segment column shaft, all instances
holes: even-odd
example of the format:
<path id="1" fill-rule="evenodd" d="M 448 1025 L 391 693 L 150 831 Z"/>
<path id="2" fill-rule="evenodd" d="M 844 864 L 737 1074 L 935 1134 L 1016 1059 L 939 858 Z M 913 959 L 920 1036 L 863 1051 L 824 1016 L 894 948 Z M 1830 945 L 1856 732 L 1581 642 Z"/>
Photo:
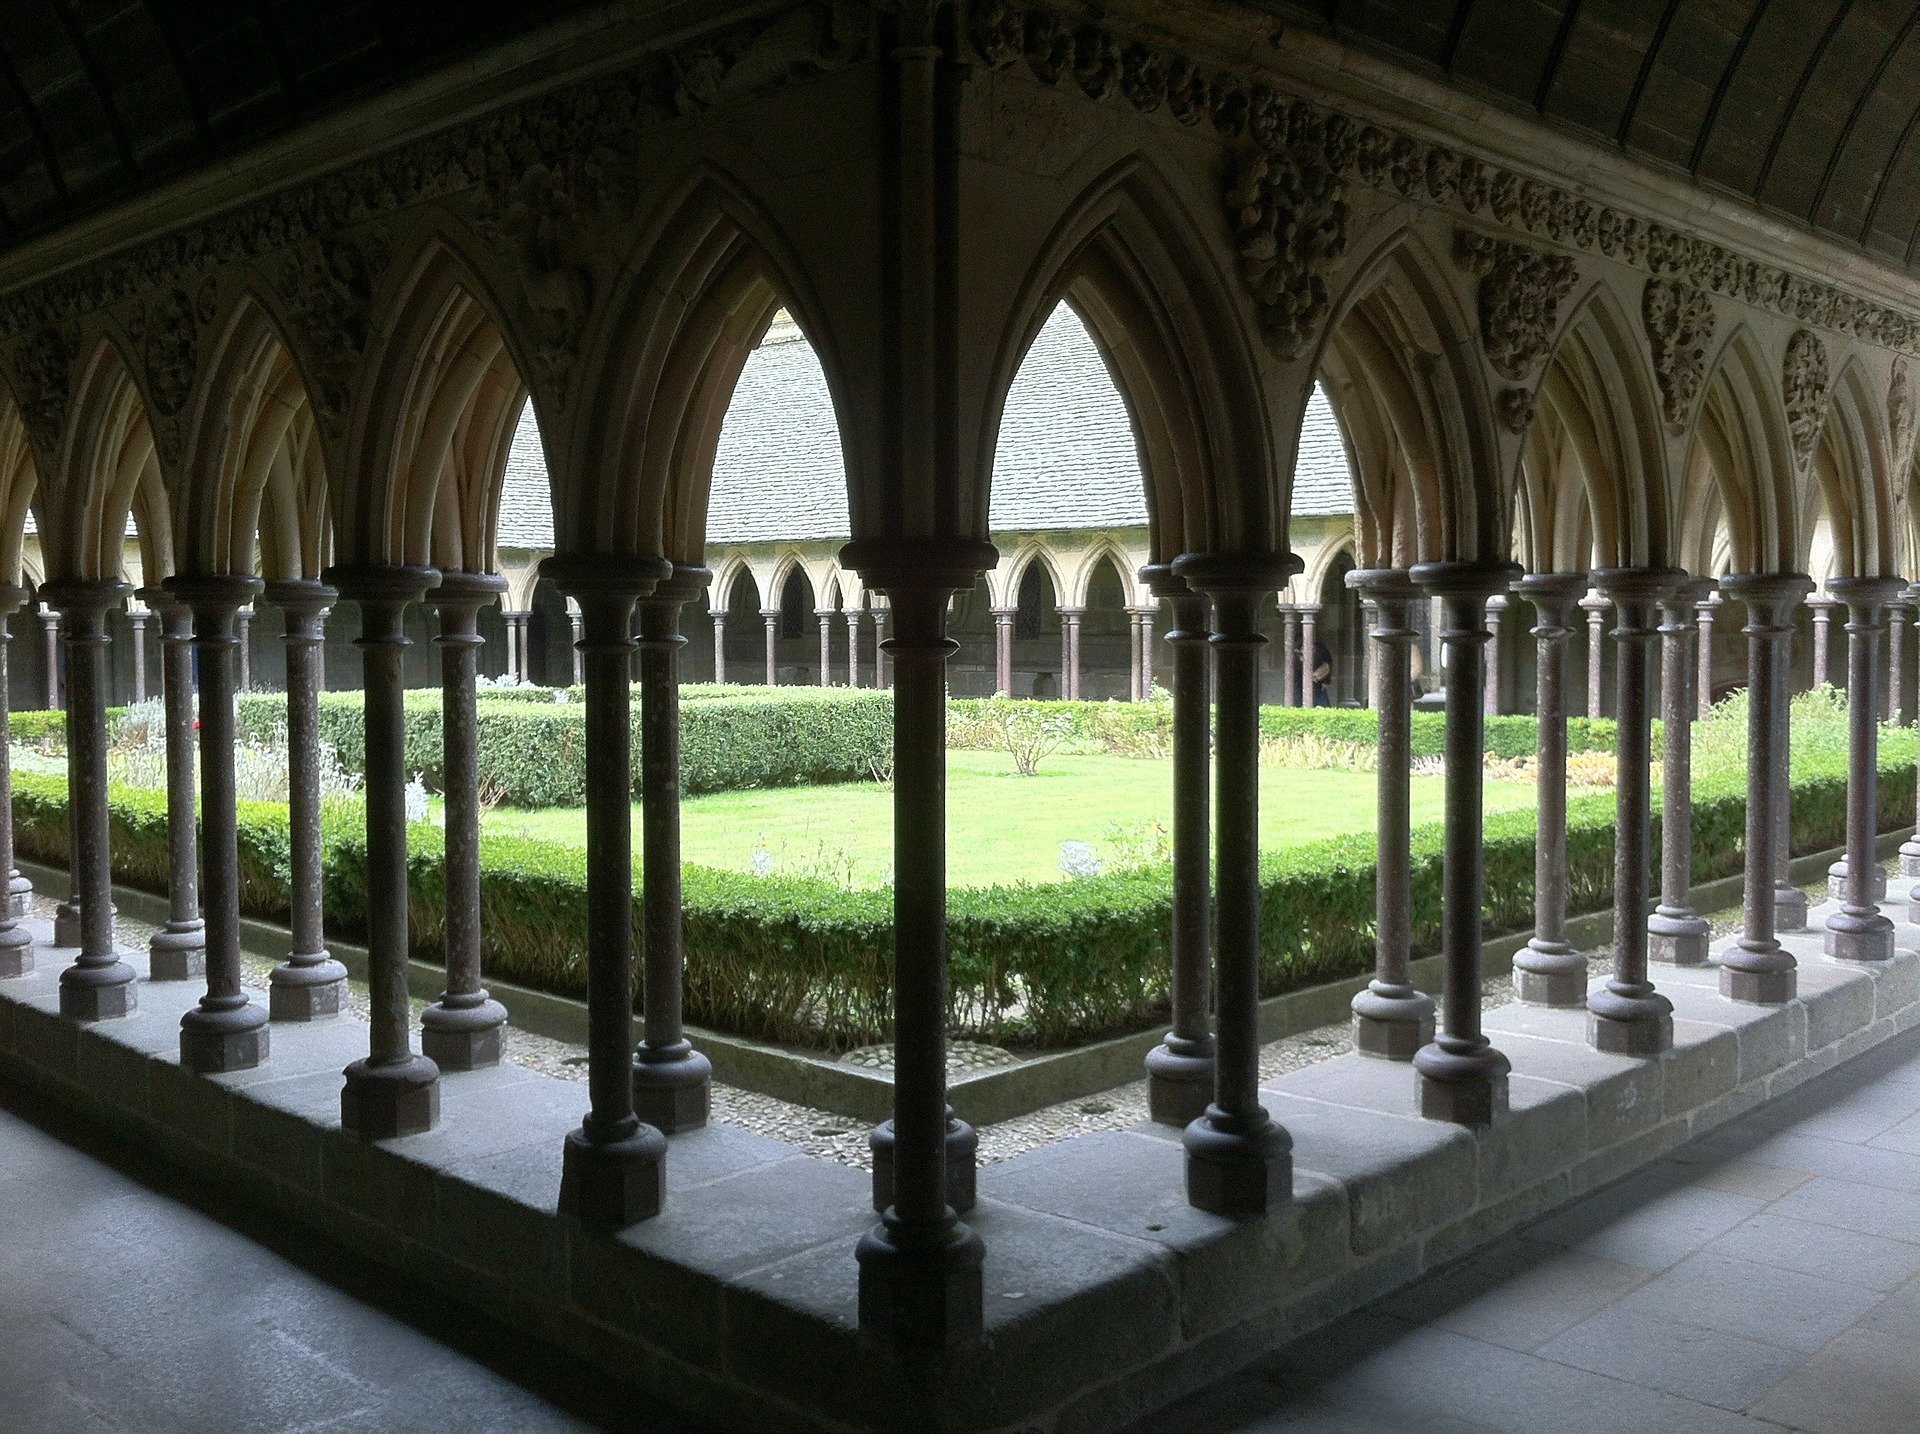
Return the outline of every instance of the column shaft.
<path id="1" fill-rule="evenodd" d="M 844 611 L 847 645 L 847 664 L 848 688 L 855 689 L 860 688 L 860 643 L 862 623 L 862 609 L 850 607 Z"/>
<path id="2" fill-rule="evenodd" d="M 34 945 L 31 933 L 15 921 L 22 912 L 10 895 L 0 902 L 0 980 L 26 975 L 34 969 Z M 15 584 L 0 584 L 0 734 L 10 733 L 10 691 L 8 665 L 10 637 L 8 621 L 28 597 L 24 589 Z M 10 740 L 0 740 L 0 881 L 15 873 Z"/>
<path id="3" fill-rule="evenodd" d="M 819 669 L 818 686 L 831 686 L 831 633 L 833 621 L 837 613 L 833 610 L 823 610 L 816 613 L 819 629 Z"/>
<path id="4" fill-rule="evenodd" d="M 1898 593 L 1901 584 L 1894 578 L 1856 578 L 1832 579 L 1828 588 L 1847 603 L 1849 767 L 1847 801 L 1847 846 L 1841 906 L 1826 919 L 1824 941 L 1826 953 L 1839 959 L 1877 961 L 1890 960 L 1894 949 L 1893 923 L 1878 910 L 1885 883 L 1875 850 L 1878 811 L 1877 740 L 1882 707 L 1879 665 L 1879 637 L 1886 603 Z"/>
<path id="5" fill-rule="evenodd" d="M 1150 606 L 1141 613 L 1140 643 L 1142 670 L 1141 700 L 1148 700 L 1152 698 L 1155 679 L 1155 665 L 1153 644 L 1155 625 L 1155 611 Z"/>
<path id="6" fill-rule="evenodd" d="M 148 613 L 143 611 L 129 612 L 128 619 L 132 640 L 133 667 L 132 676 L 133 700 L 135 705 L 144 704 L 147 699 L 146 639 Z"/>
<path id="7" fill-rule="evenodd" d="M 1887 649 L 1885 707 L 1888 719 L 1892 724 L 1903 727 L 1913 724 L 1906 661 L 1908 622 L 1913 610 L 1905 601 L 1888 604 L 1888 645 Z"/>
<path id="8" fill-rule="evenodd" d="M 59 615 L 51 609 L 41 615 L 44 630 L 46 677 L 46 709 L 55 710 L 62 707 L 62 686 L 60 681 L 61 661 L 59 638 Z"/>
<path id="9" fill-rule="evenodd" d="M 1602 717 L 1604 713 L 1604 660 L 1605 648 L 1603 635 L 1606 604 L 1595 596 L 1589 596 L 1581 600 L 1580 606 L 1587 612 L 1588 630 L 1586 716 L 1591 719 Z"/>
<path id="10" fill-rule="evenodd" d="M 875 684 L 878 689 L 885 690 L 891 686 L 889 655 L 887 644 L 887 630 L 889 615 L 887 608 L 876 608 L 872 614 L 875 631 Z"/>
<path id="11" fill-rule="evenodd" d="M 995 689 L 998 696 L 1011 697 L 1013 684 L 1013 640 L 1016 609 L 993 609 L 995 632 Z"/>
<path id="12" fill-rule="evenodd" d="M 1808 600 L 1807 606 L 1812 610 L 1813 686 L 1817 688 L 1831 684 L 1830 643 L 1830 627 L 1833 610 L 1839 604 L 1823 595 Z"/>
<path id="13" fill-rule="evenodd" d="M 1310 708 L 1317 705 L 1318 698 L 1314 656 L 1316 645 L 1317 609 L 1309 606 L 1299 609 L 1300 637 L 1300 677 L 1301 705 Z"/>
<path id="14" fill-rule="evenodd" d="M 1488 636 L 1486 655 L 1484 686 L 1484 711 L 1487 716 L 1498 715 L 1500 708 L 1501 670 L 1501 646 L 1500 641 L 1503 617 L 1507 604 L 1506 596 L 1496 594 L 1488 599 L 1484 618 Z"/>
<path id="15" fill-rule="evenodd" d="M 1291 605 L 1282 604 L 1280 608 L 1282 625 L 1282 706 L 1297 707 L 1301 705 L 1298 631 L 1299 615 Z"/>
<path id="16" fill-rule="evenodd" d="M 162 654 L 162 686 L 169 849 L 168 917 L 150 940 L 150 978 L 154 980 L 197 980 L 204 972 L 205 932 L 200 910 L 196 793 L 195 714 L 192 614 L 185 604 L 161 589 L 147 588 L 137 594 L 159 619 Z"/>
<path id="17" fill-rule="evenodd" d="M 1537 620 L 1531 632 L 1536 641 L 1536 789 L 1537 823 L 1534 934 L 1514 959 L 1516 993 L 1523 1002 L 1558 1007 L 1583 1006 L 1588 983 L 1586 958 L 1566 939 L 1568 865 L 1567 844 L 1567 717 L 1565 689 L 1573 607 L 1588 584 L 1585 574 L 1539 574 L 1522 577 L 1513 590 L 1534 605 Z"/>
<path id="18" fill-rule="evenodd" d="M 1698 716 L 1703 718 L 1710 715 L 1713 703 L 1713 631 L 1716 611 L 1721 601 L 1717 591 L 1711 591 L 1694 606 L 1698 624 L 1697 650 L 1696 709 Z"/>
<path id="19" fill-rule="evenodd" d="M 1698 614 L 1708 611 L 1704 596 L 1708 584 L 1698 578 L 1680 585 L 1661 605 L 1663 766 L 1661 896 L 1654 913 L 1648 918 L 1649 959 L 1671 965 L 1701 965 L 1707 960 L 1710 926 L 1692 905 L 1691 727 L 1696 706 L 1693 675 L 1696 665 L 1688 648 Z"/>
<path id="20" fill-rule="evenodd" d="M 763 616 L 765 651 L 765 684 L 770 687 L 777 684 L 777 655 L 776 648 L 780 615 L 778 609 L 762 611 Z"/>
<path id="21" fill-rule="evenodd" d="M 1140 612 L 1136 609 L 1129 609 L 1130 631 L 1129 638 L 1130 672 L 1129 701 L 1139 702 L 1142 697 L 1142 661 L 1141 638 L 1142 625 Z"/>
<path id="22" fill-rule="evenodd" d="M 712 619 L 713 645 L 713 661 L 714 683 L 719 684 L 726 683 L 725 640 L 726 615 L 722 612 L 713 614 Z"/>

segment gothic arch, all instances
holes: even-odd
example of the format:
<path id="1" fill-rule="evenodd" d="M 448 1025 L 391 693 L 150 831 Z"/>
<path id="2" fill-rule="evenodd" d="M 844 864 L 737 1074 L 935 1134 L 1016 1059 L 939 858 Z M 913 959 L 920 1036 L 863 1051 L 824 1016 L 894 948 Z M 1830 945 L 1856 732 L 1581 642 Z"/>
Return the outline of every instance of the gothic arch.
<path id="1" fill-rule="evenodd" d="M 1692 430 L 1686 466 L 1690 500 L 1686 508 L 1698 518 L 1710 509 L 1690 492 L 1703 481 L 1715 484 L 1729 534 L 1736 571 L 1790 572 L 1801 551 L 1795 467 L 1779 386 L 1779 364 L 1769 362 L 1752 332 L 1742 325 L 1733 331 L 1716 356 Z M 1682 545 L 1683 552 L 1697 550 L 1698 536 Z"/>
<path id="2" fill-rule="evenodd" d="M 24 577 L 25 527 L 38 490 L 37 470 L 25 425 L 10 398 L 0 392 L 0 581 L 18 585 Z"/>
<path id="3" fill-rule="evenodd" d="M 47 484 L 45 512 L 50 521 L 42 530 L 42 545 L 49 578 L 112 580 L 120 575 L 126 525 L 136 492 L 150 467 L 158 481 L 158 461 L 146 407 L 118 348 L 109 340 L 96 345 L 77 388 L 61 450 L 59 483 Z"/>
<path id="4" fill-rule="evenodd" d="M 1813 538 L 1811 513 L 1816 503 L 1826 511 L 1832 532 L 1836 576 L 1878 576 L 1895 574 L 1898 564 L 1885 440 L 1887 429 L 1857 357 L 1848 356 L 1831 386 L 1809 470 L 1801 551 L 1806 551 Z"/>
<path id="5" fill-rule="evenodd" d="M 1047 575 L 1056 607 L 1071 606 L 1067 595 L 1071 591 L 1059 564 L 1058 556 L 1044 540 L 1029 540 L 1018 545 L 1010 561 L 1003 562 L 997 570 L 1000 575 L 998 592 L 993 593 L 993 601 L 1002 608 L 1015 607 L 1028 568 L 1037 562 Z"/>
<path id="6" fill-rule="evenodd" d="M 1068 606 L 1086 607 L 1090 587 L 1101 564 L 1110 564 L 1117 575 L 1124 605 L 1130 608 L 1141 605 L 1137 590 L 1137 564 L 1129 563 L 1127 555 L 1116 542 L 1109 538 L 1099 538 L 1081 556 L 1070 578 Z"/>

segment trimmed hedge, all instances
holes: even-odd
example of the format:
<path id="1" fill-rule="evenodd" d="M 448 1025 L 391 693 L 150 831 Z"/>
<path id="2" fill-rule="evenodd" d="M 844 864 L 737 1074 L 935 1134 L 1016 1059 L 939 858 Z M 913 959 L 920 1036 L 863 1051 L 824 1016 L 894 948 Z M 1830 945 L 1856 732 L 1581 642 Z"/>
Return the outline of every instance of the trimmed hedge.
<path id="1" fill-rule="evenodd" d="M 1055 884 L 954 890 L 949 896 L 950 1024 L 957 1035 L 1052 1047 L 1148 1026 L 1166 1016 L 1171 913 L 1171 869 L 1163 865 Z M 893 949 L 889 892 L 688 866 L 683 875 L 687 955 L 686 1014 L 694 1022 L 753 1038 L 832 1049 L 884 1040 L 889 1032 Z M 1263 857 L 1262 992 L 1270 994 L 1366 972 L 1373 962 L 1375 841 L 1364 834 L 1295 848 Z M 482 842 L 483 964 L 489 975 L 571 995 L 585 991 L 585 852 L 563 845 L 486 835 Z M 1489 933 L 1524 931 L 1533 918 L 1535 814 L 1523 811 L 1487 817 L 1482 847 L 1486 872 L 1485 913 Z M 241 901 L 248 914 L 285 920 L 289 864 L 285 807 L 250 803 L 240 811 Z M 329 808 L 324 826 L 329 928 L 338 935 L 362 939 L 369 902 L 361 811 L 351 801 Z M 1742 863 L 1746 795 L 1740 775 L 1730 772 L 1695 783 L 1693 872 L 1696 882 L 1732 875 Z M 115 789 L 110 800 L 116 876 L 161 891 L 168 879 L 164 794 Z M 1568 804 L 1569 908 L 1601 910 L 1611 901 L 1614 802 L 1605 792 Z M 1843 845 L 1846 798 L 1845 762 L 1823 755 L 1794 773 L 1793 847 L 1804 852 Z M 15 836 L 21 854 L 58 865 L 67 861 L 66 788 L 57 777 L 16 777 Z M 410 833 L 411 934 L 416 958 L 439 961 L 444 927 L 440 832 L 422 825 Z M 1413 935 L 1420 950 L 1437 948 L 1441 919 L 1442 835 L 1437 824 L 1413 832 Z M 1879 830 L 1913 821 L 1914 741 L 1910 734 L 1883 735 Z"/>
<path id="2" fill-rule="evenodd" d="M 726 688 L 711 695 L 698 689 L 682 704 L 680 738 L 682 790 L 690 794 L 868 779 L 891 762 L 892 708 L 890 693 L 867 690 L 791 688 L 770 692 Z M 477 703 L 479 769 L 483 792 L 509 806 L 535 809 L 582 806 L 587 785 L 583 702 L 529 699 L 529 689 L 510 697 L 484 689 Z M 436 791 L 442 786 L 441 697 L 436 689 L 423 689 L 406 695 L 406 765 Z M 364 773 L 364 719 L 361 693 L 324 693 L 320 700 L 320 731 L 348 772 Z M 285 698 L 271 693 L 239 698 L 239 729 L 243 738 L 266 741 L 285 720 Z M 636 699 L 631 713 L 634 762 L 639 761 L 641 713 Z"/>

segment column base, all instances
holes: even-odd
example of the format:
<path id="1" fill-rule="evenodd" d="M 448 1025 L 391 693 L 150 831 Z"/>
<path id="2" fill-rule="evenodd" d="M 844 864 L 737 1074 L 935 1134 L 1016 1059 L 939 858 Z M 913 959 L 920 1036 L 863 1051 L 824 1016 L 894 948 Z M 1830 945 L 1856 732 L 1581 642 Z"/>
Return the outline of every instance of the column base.
<path id="1" fill-rule="evenodd" d="M 858 1317 L 861 1330 L 903 1348 L 948 1349 L 977 1340 L 984 1332 L 983 1241 L 971 1228 L 959 1220 L 928 1226 L 911 1226 L 889 1216 L 860 1240 L 855 1252 L 859 1268 Z"/>
<path id="2" fill-rule="evenodd" d="M 1836 959 L 1855 961 L 1890 961 L 1894 953 L 1894 930 L 1891 921 L 1874 909 L 1862 911 L 1844 909 L 1829 916 L 1825 924 L 1824 949 L 1827 955 Z"/>
<path id="3" fill-rule="evenodd" d="M 0 979 L 10 979 L 30 974 L 35 968 L 34 944 L 31 933 L 16 925 L 0 931 Z"/>
<path id="4" fill-rule="evenodd" d="M 1260 1216 L 1291 1201 L 1292 1143 L 1289 1133 L 1258 1107 L 1243 1115 L 1231 1115 L 1212 1104 L 1206 1112 L 1187 1127 L 1181 1139 L 1186 1153 L 1186 1185 L 1189 1204 L 1206 1212 L 1229 1217 Z"/>
<path id="5" fill-rule="evenodd" d="M 973 1209 L 977 1201 L 977 1134 L 969 1124 L 958 1119 L 949 1107 L 945 1140 L 944 1191 L 946 1202 L 958 1215 L 964 1215 Z M 895 1185 L 894 1179 L 896 1138 L 893 1120 L 889 1119 L 876 1126 L 868 1138 L 873 1161 L 872 1182 L 872 1204 L 875 1211 L 883 1213 L 894 1203 Z"/>
<path id="6" fill-rule="evenodd" d="M 1212 1041 L 1194 1042 L 1177 1039 L 1170 1034 L 1145 1057 L 1150 1119 L 1154 1122 L 1183 1128 L 1202 1115 L 1211 1101 L 1215 1087 L 1215 1064 Z"/>
<path id="7" fill-rule="evenodd" d="M 80 907 L 68 900 L 57 905 L 52 926 L 52 944 L 57 948 L 77 948 L 80 944 Z"/>
<path id="8" fill-rule="evenodd" d="M 1828 894 L 1831 901 L 1843 903 L 1848 899 L 1847 886 L 1848 862 L 1844 858 L 1830 864 L 1828 876 Z M 1870 868 L 1870 896 L 1876 902 L 1884 900 L 1887 893 L 1887 876 L 1884 867 L 1876 862 Z"/>
<path id="9" fill-rule="evenodd" d="M 335 1017 L 347 1008 L 347 974 L 345 966 L 322 953 L 316 957 L 304 956 L 294 957 L 274 968 L 269 975 L 269 1016 L 274 1021 L 309 1022 Z"/>
<path id="10" fill-rule="evenodd" d="M 1774 927 L 1776 932 L 1785 933 L 1803 931 L 1807 928 L 1808 900 L 1806 893 L 1793 886 L 1776 884 L 1774 891 Z"/>
<path id="11" fill-rule="evenodd" d="M 1640 1057 L 1659 1055 L 1672 1049 L 1673 1038 L 1672 1004 L 1666 997 L 1650 989 L 1641 994 L 1628 994 L 1613 990 L 1611 984 L 1588 998 L 1588 1038 L 1593 1048 L 1604 1053 Z"/>
<path id="12" fill-rule="evenodd" d="M 8 885 L 8 897 L 11 907 L 11 914 L 17 919 L 30 914 L 34 888 L 31 882 L 16 870 L 11 875 Z"/>
<path id="13" fill-rule="evenodd" d="M 255 1069 L 268 1059 L 270 1040 L 267 1012 L 244 998 L 240 1004 L 217 1010 L 201 1006 L 185 1013 L 181 1019 L 180 1054 L 183 1067 L 205 1074 Z"/>
<path id="14" fill-rule="evenodd" d="M 1397 1061 L 1411 1061 L 1416 1053 L 1434 1038 L 1435 1008 L 1432 997 L 1411 987 L 1374 981 L 1352 999 L 1353 1039 L 1356 1050 L 1361 1054 Z"/>
<path id="15" fill-rule="evenodd" d="M 1720 992 L 1728 999 L 1755 1004 L 1782 1004 L 1794 998 L 1797 990 L 1797 964 L 1791 954 L 1775 945 L 1757 950 L 1741 944 L 1721 960 Z"/>
<path id="16" fill-rule="evenodd" d="M 95 966 L 72 965 L 63 970 L 59 979 L 59 1006 L 61 1015 L 69 1019 L 88 1022 L 123 1017 L 137 1009 L 137 991 L 134 971 L 125 962 L 117 961 Z"/>
<path id="17" fill-rule="evenodd" d="M 1483 1039 L 1477 1047 L 1465 1046 L 1453 1038 L 1442 1036 L 1415 1055 L 1414 1065 L 1419 1077 L 1419 1112 L 1424 1118 L 1473 1127 L 1491 1126 L 1508 1114 L 1510 1061 Z"/>
<path id="18" fill-rule="evenodd" d="M 1899 850 L 1899 869 L 1902 876 L 1912 878 L 1920 878 L 1920 836 L 1916 836 L 1903 843 Z"/>
<path id="19" fill-rule="evenodd" d="M 411 1055 L 396 1061 L 376 1065 L 371 1059 L 356 1060 L 345 1069 L 345 1082 L 341 1096 L 342 1128 L 374 1140 L 424 1133 L 436 1126 L 439 1113 L 439 1069 L 429 1058 Z"/>
<path id="20" fill-rule="evenodd" d="M 202 978 L 205 970 L 204 921 L 196 919 L 190 922 L 169 921 L 151 937 L 149 950 L 150 962 L 150 979 L 157 981 L 190 980 Z"/>
<path id="21" fill-rule="evenodd" d="M 446 1004 L 445 998 L 428 1006 L 421 1015 L 421 1052 L 444 1070 L 465 1071 L 497 1066 L 503 1058 L 506 1011 L 500 1003 L 484 997 L 476 1004 L 454 1006 Z"/>
<path id="22" fill-rule="evenodd" d="M 632 1090 L 635 1109 L 641 1120 L 668 1135 L 704 1128 L 710 1119 L 712 1067 L 709 1059 L 683 1039 L 669 1051 L 655 1052 L 644 1044 L 636 1052 L 632 1069 Z"/>
<path id="23" fill-rule="evenodd" d="M 565 1141 L 558 1211 L 586 1225 L 620 1229 L 659 1214 L 665 1202 L 666 1139 L 656 1129 L 637 1122 L 632 1133 L 610 1141 L 593 1141 L 582 1127 L 569 1133 Z"/>
<path id="24" fill-rule="evenodd" d="M 1690 908 L 1675 909 L 1661 906 L 1648 918 L 1649 960 L 1677 966 L 1698 966 L 1706 963 L 1710 939 L 1710 924 Z"/>
<path id="25" fill-rule="evenodd" d="M 1585 1003 L 1589 978 L 1586 959 L 1568 943 L 1544 941 L 1535 937 L 1516 956 L 1514 962 L 1514 983 L 1517 999 L 1526 1004 L 1563 1008 L 1577 1008 Z"/>

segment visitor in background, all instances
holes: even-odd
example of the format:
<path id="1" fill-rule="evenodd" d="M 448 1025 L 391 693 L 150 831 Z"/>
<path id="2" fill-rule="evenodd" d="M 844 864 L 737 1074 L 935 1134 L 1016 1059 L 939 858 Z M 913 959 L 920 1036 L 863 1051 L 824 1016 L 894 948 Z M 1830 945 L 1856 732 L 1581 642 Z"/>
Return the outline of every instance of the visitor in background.
<path id="1" fill-rule="evenodd" d="M 1313 707 L 1331 707 L 1330 690 L 1330 681 L 1333 669 L 1333 657 L 1329 646 L 1323 641 L 1316 638 L 1312 660 Z"/>

